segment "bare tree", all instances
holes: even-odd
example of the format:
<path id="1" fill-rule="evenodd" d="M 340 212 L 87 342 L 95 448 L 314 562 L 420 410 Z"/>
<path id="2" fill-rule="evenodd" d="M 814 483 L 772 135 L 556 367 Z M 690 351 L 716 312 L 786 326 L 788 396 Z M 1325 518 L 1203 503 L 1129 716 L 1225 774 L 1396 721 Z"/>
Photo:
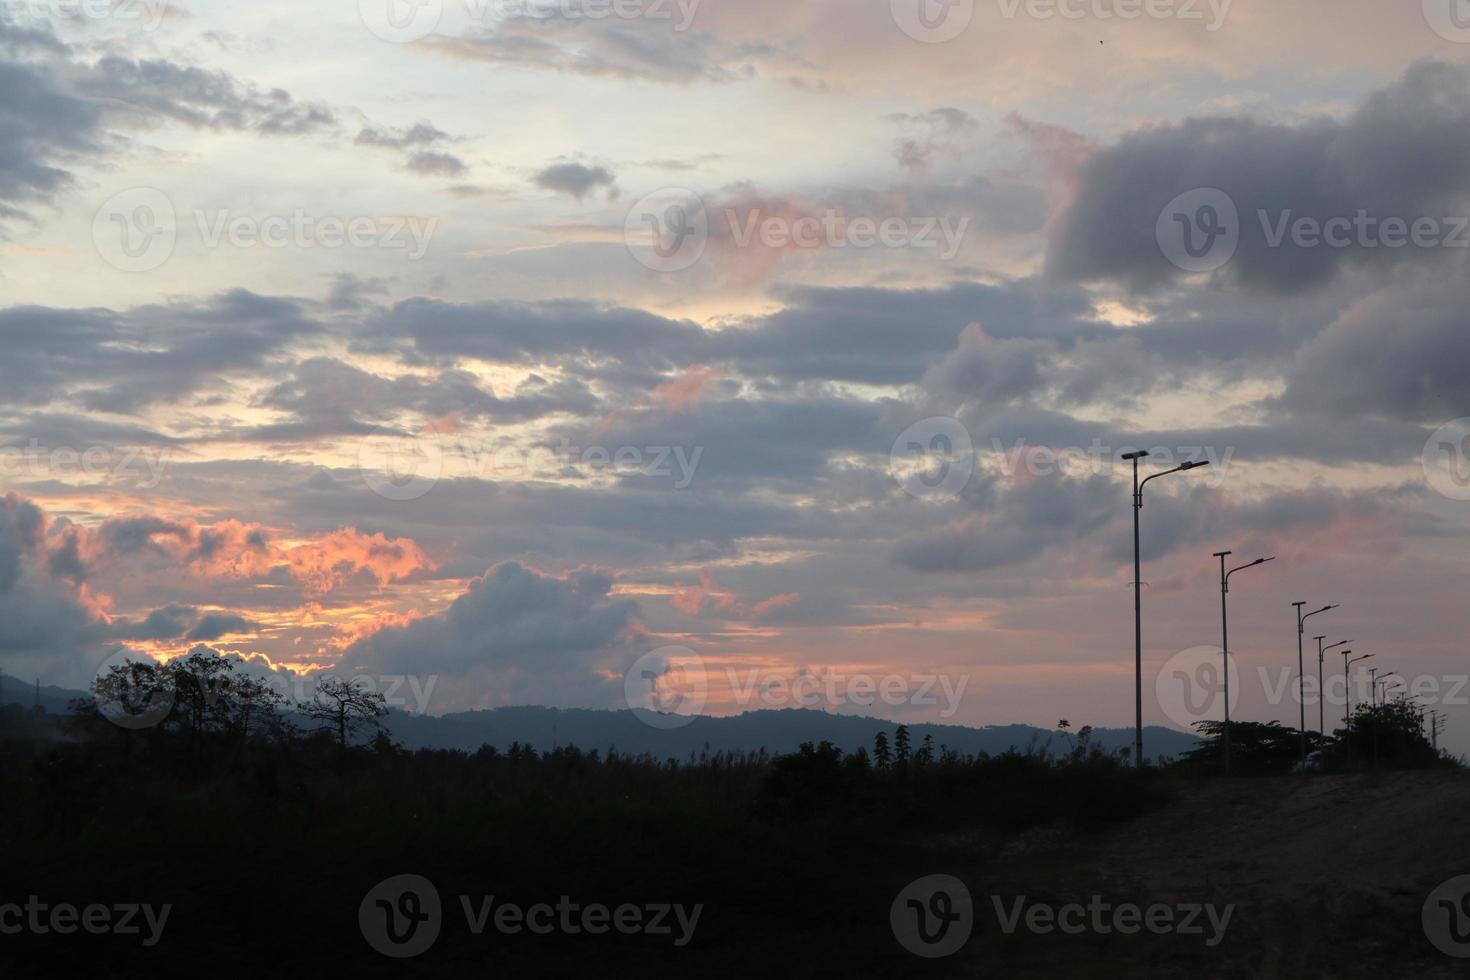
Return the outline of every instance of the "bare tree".
<path id="1" fill-rule="evenodd" d="M 378 726 L 378 718 L 387 714 L 384 694 L 363 690 L 351 682 L 327 676 L 321 680 L 312 699 L 298 703 L 298 709 L 307 717 L 320 723 L 319 730 L 335 731 L 340 745 L 345 748 L 351 735 L 362 725 Z"/>

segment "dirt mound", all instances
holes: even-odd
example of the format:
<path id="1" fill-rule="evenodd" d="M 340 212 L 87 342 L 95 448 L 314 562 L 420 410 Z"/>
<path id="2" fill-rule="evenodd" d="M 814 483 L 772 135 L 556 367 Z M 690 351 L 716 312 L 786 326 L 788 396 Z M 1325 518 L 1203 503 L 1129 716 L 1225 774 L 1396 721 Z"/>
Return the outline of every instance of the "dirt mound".
<path id="1" fill-rule="evenodd" d="M 976 936 L 964 957 L 968 969 L 1042 971 L 1049 976 L 1106 976 L 1301 977 L 1470 976 L 1470 961 L 1453 959 L 1432 946 L 1420 917 L 1429 894 L 1447 879 L 1470 872 L 1470 774 L 1435 772 L 1223 781 L 1186 786 L 1173 804 L 1098 837 L 1042 835 L 1012 843 L 976 870 Z M 1001 913 L 1024 896 L 1023 907 L 1097 904 L 1230 909 L 1228 923 L 1213 945 L 1209 929 L 1193 935 L 1139 933 L 1126 935 L 1105 926 L 1067 935 L 1055 929 L 1039 936 L 1023 924 L 1007 932 Z"/>

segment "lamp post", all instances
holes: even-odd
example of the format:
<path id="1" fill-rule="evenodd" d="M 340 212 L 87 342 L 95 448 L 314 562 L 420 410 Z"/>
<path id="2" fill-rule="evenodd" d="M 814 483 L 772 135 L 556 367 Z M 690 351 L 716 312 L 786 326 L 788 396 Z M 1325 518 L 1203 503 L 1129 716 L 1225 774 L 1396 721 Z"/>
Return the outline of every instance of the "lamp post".
<path id="1" fill-rule="evenodd" d="M 1382 688 L 1382 704 L 1387 706 L 1387 685 L 1390 678 L 1398 678 L 1399 682 L 1402 682 L 1402 677 L 1396 672 L 1390 672 L 1382 677 L 1376 679 L 1376 685 Z M 1375 706 L 1379 705 L 1378 691 L 1379 690 L 1375 689 Z"/>
<path id="2" fill-rule="evenodd" d="M 1306 762 L 1305 715 L 1304 678 L 1303 657 L 1303 639 L 1305 631 L 1305 621 L 1312 616 L 1337 608 L 1336 604 L 1328 605 L 1304 615 L 1302 610 L 1306 603 L 1304 601 L 1292 603 L 1296 610 L 1298 625 L 1299 697 L 1300 717 L 1299 738 L 1301 761 Z"/>
<path id="3" fill-rule="evenodd" d="M 1136 717 L 1134 750 L 1136 767 L 1140 768 L 1144 765 L 1143 748 L 1142 642 L 1141 637 L 1141 566 L 1140 543 L 1140 515 L 1143 499 L 1143 489 L 1147 482 L 1160 477 L 1209 465 L 1209 461 L 1188 461 L 1179 466 L 1150 475 L 1140 482 L 1139 477 L 1139 460 L 1150 455 L 1147 451 L 1141 450 L 1122 454 L 1122 459 L 1133 463 L 1133 509 L 1135 620 L 1135 701 Z"/>
<path id="4" fill-rule="evenodd" d="M 1319 733 L 1325 737 L 1325 723 L 1324 716 L 1326 695 L 1323 668 L 1324 655 L 1326 651 L 1346 644 L 1352 641 L 1341 641 L 1324 647 L 1321 642 L 1327 637 L 1323 636 L 1314 637 L 1317 641 L 1319 649 Z"/>
<path id="5" fill-rule="evenodd" d="M 1350 726 L 1351 685 L 1348 672 L 1351 664 L 1374 657 L 1374 654 L 1367 654 L 1348 660 L 1349 655 L 1354 651 L 1349 649 L 1341 651 L 1344 661 L 1345 701 L 1344 729 L 1348 730 Z"/>
<path id="6" fill-rule="evenodd" d="M 1222 669 L 1224 689 L 1224 714 L 1223 747 L 1224 771 L 1227 776 L 1230 771 L 1230 716 L 1229 693 L 1229 658 L 1227 601 L 1229 577 L 1236 572 L 1274 560 L 1274 556 L 1267 558 L 1260 558 L 1226 572 L 1225 558 L 1234 553 L 1228 550 L 1213 554 L 1220 559 L 1221 577 L 1222 636 Z"/>

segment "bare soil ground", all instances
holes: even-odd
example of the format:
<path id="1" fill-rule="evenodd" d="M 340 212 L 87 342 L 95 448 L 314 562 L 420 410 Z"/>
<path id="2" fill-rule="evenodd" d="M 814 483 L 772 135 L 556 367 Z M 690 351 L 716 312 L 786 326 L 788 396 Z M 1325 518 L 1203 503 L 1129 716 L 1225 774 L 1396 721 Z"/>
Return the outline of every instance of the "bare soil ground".
<path id="1" fill-rule="evenodd" d="M 940 974 L 953 976 L 1354 978 L 1359 977 L 1470 977 L 1470 960 L 1452 959 L 1431 945 L 1420 922 L 1428 893 L 1445 880 L 1470 871 L 1470 775 L 1458 771 L 1222 781 L 1190 785 L 1172 805 L 1100 836 L 1080 838 L 1042 831 L 1010 842 L 987 858 L 982 841 L 973 844 L 974 865 L 959 875 L 973 892 L 977 932 Z M 998 922 L 992 895 L 1009 908 L 1022 895 L 1030 902 L 1087 904 L 1095 894 L 1110 903 L 1235 906 L 1222 941 L 1210 948 L 1203 936 L 1031 933 L 1023 928 L 1007 935 Z"/>

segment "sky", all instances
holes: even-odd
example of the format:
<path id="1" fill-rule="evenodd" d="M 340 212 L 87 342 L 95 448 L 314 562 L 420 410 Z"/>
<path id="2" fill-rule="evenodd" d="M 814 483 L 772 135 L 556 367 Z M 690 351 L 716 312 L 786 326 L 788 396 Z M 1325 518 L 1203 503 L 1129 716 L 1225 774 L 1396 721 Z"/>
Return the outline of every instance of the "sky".
<path id="1" fill-rule="evenodd" d="M 1470 4 L 1451 0 L 705 0 L 6 0 L 0 14 L 0 670 L 57 684 L 85 686 L 106 663 L 213 649 L 273 678 L 413 678 L 429 713 L 522 704 L 711 712 L 786 706 L 950 723 L 1128 726 L 1134 722 L 1131 474 L 1117 456 L 1146 448 L 1145 475 L 1194 459 L 1211 465 L 1148 483 L 1142 515 L 1145 722 L 1180 726 L 1219 714 L 1220 551 L 1275 560 L 1230 579 L 1233 717 L 1297 724 L 1296 602 L 1338 608 L 1306 621 L 1307 673 L 1324 634 L 1328 724 L 1341 716 L 1342 648 L 1407 682 L 1446 719 L 1445 744 L 1470 752 L 1465 588 L 1470 524 L 1470 286 Z"/>

